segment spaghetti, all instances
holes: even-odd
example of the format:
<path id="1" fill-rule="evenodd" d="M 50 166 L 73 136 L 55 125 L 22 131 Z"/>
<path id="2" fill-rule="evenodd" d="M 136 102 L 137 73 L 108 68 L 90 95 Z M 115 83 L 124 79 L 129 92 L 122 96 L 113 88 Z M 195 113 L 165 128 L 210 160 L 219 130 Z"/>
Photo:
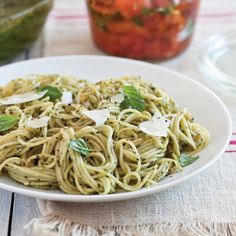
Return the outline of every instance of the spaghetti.
<path id="1" fill-rule="evenodd" d="M 36 75 L 11 81 L 5 86 L 0 88 L 0 97 L 5 100 L 11 96 L 41 91 L 45 88 L 53 87 L 62 92 L 72 93 L 72 98 L 69 104 L 63 103 L 62 98 L 51 99 L 50 94 L 43 94 L 44 96 L 36 100 L 21 103 L 0 105 L 0 115 L 5 115 L 17 117 L 17 123 L 7 130 L 0 131 L 0 172 L 5 172 L 16 181 L 35 188 L 46 189 L 61 189 L 64 193 L 75 194 L 106 194 L 125 191 L 133 191 L 150 186 L 158 182 L 166 176 L 182 170 L 183 166 L 181 158 L 191 158 L 207 145 L 209 138 L 208 131 L 202 126 L 194 122 L 192 116 L 186 108 L 180 109 L 173 100 L 163 91 L 136 77 L 127 77 L 102 81 L 94 84 L 83 80 L 77 80 L 69 76 L 49 75 Z M 121 103 L 113 97 L 124 94 L 124 89 L 127 85 L 135 89 L 142 98 L 146 107 L 142 110 L 136 109 L 131 105 L 121 109 Z M 152 125 L 156 124 L 154 118 L 157 113 L 159 119 L 169 120 L 166 130 L 166 135 L 153 135 L 142 130 L 140 125 L 150 121 Z M 97 125 L 91 117 L 86 116 L 84 111 L 109 110 L 109 115 L 103 124 Z M 32 121 L 38 123 L 34 126 L 30 125 Z M 127 99 L 127 93 L 123 99 Z M 129 102 L 132 103 L 132 95 Z"/>

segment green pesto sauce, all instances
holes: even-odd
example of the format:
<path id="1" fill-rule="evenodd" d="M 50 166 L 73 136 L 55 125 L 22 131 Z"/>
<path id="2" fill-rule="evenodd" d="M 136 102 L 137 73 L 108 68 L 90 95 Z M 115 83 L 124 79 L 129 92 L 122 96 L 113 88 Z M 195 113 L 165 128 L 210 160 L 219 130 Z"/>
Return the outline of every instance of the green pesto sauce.
<path id="1" fill-rule="evenodd" d="M 52 6 L 52 0 L 45 2 L 42 0 L 4 0 L 0 2 L 0 61 L 2 62 L 7 60 L 11 58 L 27 48 L 35 41 L 39 34 L 44 24 L 46 17 Z M 39 6 L 34 7 L 36 3 Z M 23 10 L 26 13 L 22 14 Z"/>

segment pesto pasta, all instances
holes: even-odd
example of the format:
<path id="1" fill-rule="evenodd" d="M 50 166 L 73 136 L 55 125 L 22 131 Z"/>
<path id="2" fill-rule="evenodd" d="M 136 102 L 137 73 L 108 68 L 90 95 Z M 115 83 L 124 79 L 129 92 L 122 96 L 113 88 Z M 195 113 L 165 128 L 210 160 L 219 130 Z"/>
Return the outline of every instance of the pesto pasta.
<path id="1" fill-rule="evenodd" d="M 156 184 L 164 178 L 181 170 L 198 159 L 197 153 L 207 145 L 209 140 L 209 133 L 204 127 L 195 122 L 189 111 L 185 108 L 181 108 L 162 90 L 145 81 L 138 77 L 128 77 L 106 80 L 94 83 L 83 80 L 78 80 L 70 76 L 50 75 L 31 75 L 11 81 L 0 89 L 0 174 L 5 173 L 19 183 L 41 189 L 60 189 L 67 194 L 107 194 L 128 191 L 133 191 Z"/>

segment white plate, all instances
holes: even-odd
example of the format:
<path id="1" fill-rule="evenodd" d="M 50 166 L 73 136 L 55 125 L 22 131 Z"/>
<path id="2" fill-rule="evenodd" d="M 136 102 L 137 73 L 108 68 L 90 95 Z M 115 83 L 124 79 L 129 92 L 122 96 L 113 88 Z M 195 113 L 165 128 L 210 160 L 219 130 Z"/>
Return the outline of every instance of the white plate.
<path id="1" fill-rule="evenodd" d="M 39 190 L 19 184 L 7 176 L 0 176 L 0 188 L 26 195 L 28 196 L 59 201 L 80 202 L 91 202 L 114 201 L 129 199 L 149 195 L 172 187 L 192 177 L 209 166 L 218 159 L 225 150 L 230 140 L 232 129 L 230 116 L 225 106 L 217 96 L 207 88 L 199 83 L 175 72 L 147 63 L 133 60 L 110 57 L 94 56 L 71 56 L 67 57 L 58 57 L 37 59 L 4 66 L 0 68 L 0 84 L 3 85 L 7 82 L 20 76 L 32 73 L 55 73 L 72 75 L 82 79 L 86 79 L 94 82 L 104 79 L 108 79 L 112 77 L 118 77 L 126 75 L 140 75 L 142 78 L 151 82 L 158 87 L 163 89 L 179 103 L 179 105 L 187 107 L 199 123 L 203 125 L 209 130 L 211 137 L 210 144 L 200 154 L 200 159 L 193 164 L 185 168 L 182 172 L 175 174 L 170 178 L 166 178 L 159 183 L 151 187 L 132 192 L 120 193 L 105 195 L 90 195 L 90 196 L 66 194 L 58 190 Z"/>

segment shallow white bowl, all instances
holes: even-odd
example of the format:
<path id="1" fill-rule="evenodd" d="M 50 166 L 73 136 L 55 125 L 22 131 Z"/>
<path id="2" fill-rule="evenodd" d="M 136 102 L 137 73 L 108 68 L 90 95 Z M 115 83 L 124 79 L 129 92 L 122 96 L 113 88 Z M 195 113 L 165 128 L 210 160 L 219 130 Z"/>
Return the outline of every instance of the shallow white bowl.
<path id="1" fill-rule="evenodd" d="M 39 198 L 59 201 L 78 202 L 91 202 L 114 201 L 122 200 L 140 197 L 155 193 L 172 187 L 186 180 L 207 168 L 217 160 L 225 150 L 230 140 L 232 129 L 230 116 L 225 106 L 222 102 L 216 95 L 203 85 L 180 74 L 148 63 L 133 60 L 99 56 L 68 56 L 64 57 L 58 57 L 37 59 L 4 66 L 0 68 L 0 85 L 4 85 L 8 81 L 27 74 L 48 73 L 73 75 L 81 79 L 86 79 L 94 82 L 104 79 L 108 79 L 112 77 L 120 77 L 126 75 L 140 75 L 142 78 L 151 82 L 156 86 L 165 90 L 171 96 L 175 99 L 180 106 L 187 107 L 194 116 L 197 122 L 203 125 L 209 130 L 211 137 L 210 143 L 200 154 L 200 159 L 193 164 L 185 168 L 182 172 L 174 174 L 171 178 L 167 177 L 159 183 L 151 187 L 132 192 L 110 194 L 108 195 L 90 195 L 90 196 L 66 194 L 59 190 L 40 190 L 21 185 L 16 182 L 6 175 L 0 177 L 0 188 L 26 195 Z"/>

